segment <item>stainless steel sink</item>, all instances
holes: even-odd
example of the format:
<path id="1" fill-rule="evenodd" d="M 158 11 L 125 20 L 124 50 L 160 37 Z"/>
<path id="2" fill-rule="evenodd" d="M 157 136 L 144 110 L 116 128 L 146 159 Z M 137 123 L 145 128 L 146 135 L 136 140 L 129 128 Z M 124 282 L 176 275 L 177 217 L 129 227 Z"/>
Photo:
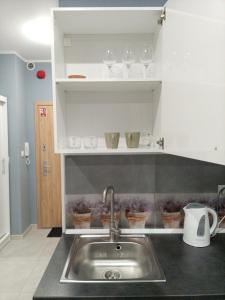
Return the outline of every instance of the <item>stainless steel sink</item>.
<path id="1" fill-rule="evenodd" d="M 86 236 L 82 235 L 75 238 L 68 256 L 60 282 L 141 282 L 154 282 L 166 281 L 164 274 L 156 258 L 149 238 L 143 235 L 137 236 L 129 236 L 121 235 L 117 242 L 109 242 L 109 236 Z"/>

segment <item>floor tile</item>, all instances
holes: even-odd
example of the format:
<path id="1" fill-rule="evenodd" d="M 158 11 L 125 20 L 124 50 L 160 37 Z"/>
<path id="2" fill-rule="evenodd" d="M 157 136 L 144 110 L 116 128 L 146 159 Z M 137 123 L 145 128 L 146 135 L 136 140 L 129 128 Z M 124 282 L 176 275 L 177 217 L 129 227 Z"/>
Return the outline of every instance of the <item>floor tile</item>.
<path id="1" fill-rule="evenodd" d="M 33 293 L 23 293 L 19 296 L 18 300 L 32 300 L 33 298 Z"/>
<path id="2" fill-rule="evenodd" d="M 39 256 L 42 249 L 44 245 L 44 241 L 32 241 L 32 242 L 25 239 L 23 240 L 13 240 L 8 243 L 0 252 L 0 257 L 24 257 L 28 258 L 33 257 L 31 258 L 37 257 Z"/>
<path id="3" fill-rule="evenodd" d="M 0 300 L 16 300 L 20 299 L 20 294 L 18 293 L 1 293 L 0 291 Z"/>
<path id="4" fill-rule="evenodd" d="M 6 259 L 5 261 L 1 259 L 0 266 L 0 294 L 3 292 L 8 292 L 12 291 L 17 292 L 21 292 L 29 276 L 34 268 L 35 264 L 35 261 L 28 261 L 25 259 L 18 261 L 17 259 L 16 261 L 12 259 Z"/>
<path id="5" fill-rule="evenodd" d="M 46 241 L 42 248 L 39 256 L 42 258 L 51 257 L 59 241 L 59 238 L 49 238 L 48 241 Z"/>
<path id="6" fill-rule="evenodd" d="M 22 290 L 22 293 L 34 293 L 41 279 L 48 264 L 48 259 L 40 259 L 36 264 L 30 275 L 25 284 L 25 285 Z"/>
<path id="7" fill-rule="evenodd" d="M 0 250 L 0 300 L 31 300 L 39 282 L 59 241 L 59 238 L 46 238 L 49 231 L 48 229 L 39 230 L 33 228 L 23 239 L 11 240 L 4 248 Z"/>

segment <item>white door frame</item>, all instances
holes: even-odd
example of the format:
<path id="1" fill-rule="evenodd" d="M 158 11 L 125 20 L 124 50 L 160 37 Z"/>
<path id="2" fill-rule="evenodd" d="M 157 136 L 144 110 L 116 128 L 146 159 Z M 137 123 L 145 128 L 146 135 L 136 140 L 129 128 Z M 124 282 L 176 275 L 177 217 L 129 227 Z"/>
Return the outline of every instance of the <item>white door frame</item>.
<path id="1" fill-rule="evenodd" d="M 3 133 L 0 133 L 0 139 L 2 139 L 2 141 L 0 140 L 1 145 L 0 146 L 0 174 L 2 182 L 2 186 L 3 186 L 1 193 L 1 197 L 3 200 L 1 204 L 1 209 L 3 213 L 1 217 L 3 217 L 3 223 L 2 221 L 3 227 L 3 236 L 1 233 L 0 240 L 0 249 L 10 237 L 10 215 L 9 192 L 9 166 L 8 143 L 8 131 L 7 108 L 7 98 L 2 96 L 0 96 L 0 105 L 2 106 L 3 110 L 2 129 L 0 123 L 0 129 Z"/>

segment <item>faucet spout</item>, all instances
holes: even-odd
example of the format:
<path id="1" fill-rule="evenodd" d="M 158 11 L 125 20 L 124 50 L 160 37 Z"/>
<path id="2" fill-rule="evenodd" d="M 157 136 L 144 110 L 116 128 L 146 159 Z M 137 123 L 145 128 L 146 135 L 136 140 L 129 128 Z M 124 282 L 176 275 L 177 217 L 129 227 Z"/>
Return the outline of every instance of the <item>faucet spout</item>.
<path id="1" fill-rule="evenodd" d="M 107 201 L 107 196 L 110 191 L 111 198 L 110 201 L 110 241 L 113 242 L 117 241 L 120 234 L 120 231 L 117 226 L 115 221 L 114 206 L 114 190 L 113 186 L 109 186 L 105 188 L 103 192 L 103 203 L 106 203 Z"/>

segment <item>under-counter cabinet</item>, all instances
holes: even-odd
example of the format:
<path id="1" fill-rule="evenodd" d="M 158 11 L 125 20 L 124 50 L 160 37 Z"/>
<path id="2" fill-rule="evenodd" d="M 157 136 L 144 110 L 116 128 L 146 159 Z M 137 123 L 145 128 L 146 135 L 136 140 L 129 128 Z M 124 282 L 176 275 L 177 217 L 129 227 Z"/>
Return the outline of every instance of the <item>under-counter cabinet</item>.
<path id="1" fill-rule="evenodd" d="M 168 0 L 166 7 L 116 7 L 57 8 L 52 10 L 53 22 L 53 40 L 52 47 L 54 107 L 55 115 L 55 151 L 64 154 L 119 154 L 168 153 L 221 164 L 225 164 L 225 141 L 223 137 L 225 129 L 225 70 L 224 66 L 225 36 L 225 4 L 221 2 L 221 11 L 212 10 L 208 0 L 195 2 L 192 6 L 188 0 L 179 1 Z M 164 141 L 164 146 L 160 142 L 153 148 L 147 148 L 127 149 L 124 137 L 124 132 L 146 130 L 151 132 L 156 141 Z M 82 146 L 78 149 L 69 149 L 67 144 L 68 136 L 96 136 L 99 142 L 96 149 L 86 149 Z M 143 75 L 143 67 L 140 61 L 141 50 L 145 47 L 151 47 L 153 54 L 153 63 L 148 77 Z M 104 140 L 104 132 L 120 131 L 121 135 L 118 149 L 107 149 Z M 111 70 L 102 62 L 106 49 L 113 49 L 115 56 L 114 73 L 110 74 Z M 123 53 L 125 49 L 133 49 L 135 56 L 135 61 L 132 65 L 132 69 L 127 70 L 122 62 Z M 68 79 L 70 74 L 79 74 L 87 76 L 82 79 Z"/>

